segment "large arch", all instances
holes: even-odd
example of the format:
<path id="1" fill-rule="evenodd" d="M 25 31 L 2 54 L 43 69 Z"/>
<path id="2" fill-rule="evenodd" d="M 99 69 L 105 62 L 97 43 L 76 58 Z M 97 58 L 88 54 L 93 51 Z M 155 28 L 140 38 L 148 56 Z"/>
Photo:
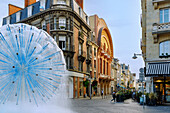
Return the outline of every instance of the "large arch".
<path id="1" fill-rule="evenodd" d="M 105 27 L 101 27 L 103 28 L 100 28 L 98 35 L 98 44 L 100 48 L 101 46 L 102 41 L 101 43 L 102 37 L 103 30 L 104 31 L 107 33 L 110 45 L 111 53 L 111 55 L 112 59 L 114 55 L 113 52 L 114 52 L 113 49 L 113 44 L 111 35 L 109 29 Z"/>

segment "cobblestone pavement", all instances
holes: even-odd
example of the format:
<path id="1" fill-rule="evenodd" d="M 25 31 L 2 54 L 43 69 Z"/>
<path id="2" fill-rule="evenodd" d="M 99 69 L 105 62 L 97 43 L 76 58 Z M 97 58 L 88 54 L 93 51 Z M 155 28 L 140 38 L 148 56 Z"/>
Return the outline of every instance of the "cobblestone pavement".
<path id="1" fill-rule="evenodd" d="M 108 99 L 101 99 L 101 97 L 96 97 L 91 100 L 89 99 L 75 99 L 71 100 L 71 109 L 76 113 L 170 113 L 170 106 L 145 106 L 143 110 L 143 106 L 138 104 L 137 102 L 133 102 L 133 100 L 131 99 L 129 99 L 124 102 L 119 102 L 115 103 L 110 101 L 111 100 L 111 96 L 110 96 L 106 98 Z"/>

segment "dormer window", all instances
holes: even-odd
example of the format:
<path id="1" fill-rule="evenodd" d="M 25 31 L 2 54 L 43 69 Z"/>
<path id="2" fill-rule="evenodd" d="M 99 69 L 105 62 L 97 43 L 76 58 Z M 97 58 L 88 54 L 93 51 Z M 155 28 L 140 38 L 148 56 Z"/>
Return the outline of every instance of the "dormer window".
<path id="1" fill-rule="evenodd" d="M 46 0 L 40 0 L 40 11 L 44 11 L 45 10 L 45 6 Z"/>
<path id="2" fill-rule="evenodd" d="M 64 4 L 65 5 L 66 4 L 66 0 L 57 0 L 57 4 Z"/>
<path id="3" fill-rule="evenodd" d="M 27 7 L 28 14 L 27 12 L 28 16 L 27 14 L 28 17 L 32 16 L 32 6 L 31 6 Z"/>
<path id="4" fill-rule="evenodd" d="M 89 24 L 89 19 L 87 15 L 86 18 L 86 23 Z"/>
<path id="5" fill-rule="evenodd" d="M 20 16 L 21 12 L 17 12 L 16 15 L 16 22 L 19 22 L 20 20 Z"/>
<path id="6" fill-rule="evenodd" d="M 80 6 L 79 8 L 79 14 L 81 18 L 82 16 L 82 10 Z"/>
<path id="7" fill-rule="evenodd" d="M 10 17 L 9 15 L 6 19 L 6 24 L 10 24 Z"/>

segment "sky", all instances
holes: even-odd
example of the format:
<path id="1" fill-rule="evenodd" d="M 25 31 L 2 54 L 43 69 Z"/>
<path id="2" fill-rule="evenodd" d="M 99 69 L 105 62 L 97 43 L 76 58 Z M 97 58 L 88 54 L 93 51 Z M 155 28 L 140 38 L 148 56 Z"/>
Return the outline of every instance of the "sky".
<path id="1" fill-rule="evenodd" d="M 142 37 L 140 20 L 141 8 L 140 0 L 84 0 L 84 10 L 88 16 L 90 16 L 96 14 L 100 17 L 98 18 L 103 18 L 106 22 L 111 34 L 113 43 L 114 53 L 114 57 L 119 59 L 119 62 L 130 66 L 130 69 L 132 73 L 136 73 L 138 79 L 139 69 L 142 67 L 144 67 L 144 63 L 142 58 L 140 55 L 135 61 L 132 57 L 134 53 L 141 53 L 140 44 L 140 40 Z M 0 0 L 1 1 L 0 6 L 0 27 L 2 24 L 2 18 L 8 16 L 8 5 L 9 3 L 20 7 L 24 7 L 24 0 Z"/>

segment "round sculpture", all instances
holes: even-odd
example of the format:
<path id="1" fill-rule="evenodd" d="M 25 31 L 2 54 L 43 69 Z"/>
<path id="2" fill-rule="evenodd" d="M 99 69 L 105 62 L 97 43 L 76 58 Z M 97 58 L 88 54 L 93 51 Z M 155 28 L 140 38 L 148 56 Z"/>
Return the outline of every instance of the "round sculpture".
<path id="1" fill-rule="evenodd" d="M 28 25 L 24 24 L 15 24 L 11 25 L 6 25 L 0 28 L 0 104 L 4 104 L 8 101 L 16 101 L 17 106 L 20 101 L 26 101 L 33 102 L 38 105 L 38 101 L 45 101 L 50 98 L 54 95 L 56 90 L 61 82 L 62 72 L 66 70 L 65 62 L 62 51 L 60 50 L 55 41 L 48 33 L 33 26 Z"/>

